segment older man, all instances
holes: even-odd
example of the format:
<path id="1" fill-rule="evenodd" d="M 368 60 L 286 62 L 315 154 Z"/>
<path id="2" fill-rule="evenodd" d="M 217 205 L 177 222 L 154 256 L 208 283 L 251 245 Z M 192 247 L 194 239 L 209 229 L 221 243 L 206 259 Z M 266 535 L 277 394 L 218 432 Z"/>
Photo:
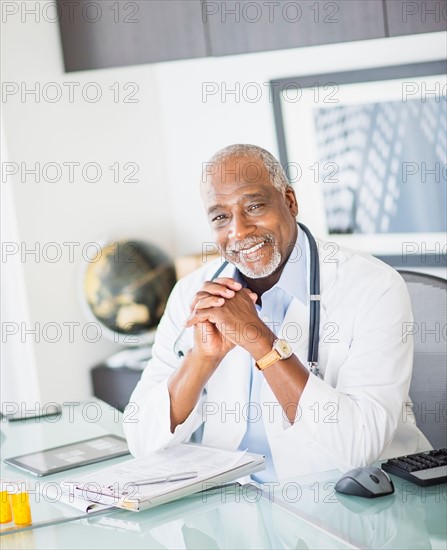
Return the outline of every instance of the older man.
<path id="1" fill-rule="evenodd" d="M 202 179 L 202 195 L 213 235 L 228 263 L 214 280 L 219 261 L 207 265 L 180 281 L 173 291 L 159 327 L 152 358 L 131 398 L 125 430 L 132 453 L 139 456 L 165 446 L 194 439 L 208 445 L 265 453 L 268 468 L 256 478 L 263 481 L 336 468 L 344 469 L 369 464 L 381 458 L 415 452 L 429 446 L 407 408 L 413 349 L 411 341 L 402 339 L 402 324 L 411 321 L 411 308 L 404 281 L 394 270 L 374 258 L 318 241 L 321 294 L 319 361 L 320 377 L 310 373 L 308 364 L 310 289 L 311 236 L 297 224 L 298 203 L 278 161 L 268 151 L 252 145 L 232 145 L 214 154 Z M 185 356 L 179 359 L 172 349 L 180 334 Z"/>

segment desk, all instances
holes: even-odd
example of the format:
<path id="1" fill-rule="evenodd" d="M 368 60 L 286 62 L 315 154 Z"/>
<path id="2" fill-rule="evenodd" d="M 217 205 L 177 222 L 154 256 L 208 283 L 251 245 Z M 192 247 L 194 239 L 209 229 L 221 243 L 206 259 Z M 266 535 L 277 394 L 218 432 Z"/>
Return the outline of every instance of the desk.
<path id="1" fill-rule="evenodd" d="M 33 521 L 60 519 L 58 523 L 41 527 L 37 525 L 19 532 L 3 533 L 0 542 L 1 549 L 62 549 L 213 548 L 225 549 L 236 548 L 316 548 L 333 549 L 356 548 L 446 548 L 447 485 L 421 488 L 395 477 L 396 494 L 372 500 L 334 494 L 333 487 L 340 474 L 339 470 L 304 478 L 297 478 L 270 485 L 221 489 L 212 494 L 195 495 L 163 506 L 138 513 L 114 510 L 79 517 L 79 512 L 59 502 L 32 502 Z M 106 404 L 96 400 L 65 408 L 61 417 L 2 424 L 2 458 L 109 433 L 122 435 L 121 414 Z M 74 470 L 41 478 L 30 476 L 2 463 L 2 477 L 9 479 L 27 479 L 33 482 L 53 482 L 72 477 Z M 75 470 L 83 475 L 124 459 L 120 458 Z"/>

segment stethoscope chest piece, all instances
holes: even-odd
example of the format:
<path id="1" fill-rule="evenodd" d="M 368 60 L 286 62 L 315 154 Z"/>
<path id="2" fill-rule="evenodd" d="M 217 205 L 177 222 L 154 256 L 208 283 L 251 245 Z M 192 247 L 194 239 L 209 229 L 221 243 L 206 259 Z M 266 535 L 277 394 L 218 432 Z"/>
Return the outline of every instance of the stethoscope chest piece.
<path id="1" fill-rule="evenodd" d="M 321 379 L 325 378 L 322 372 L 319 368 L 317 363 L 309 363 L 309 369 L 311 373 Z"/>

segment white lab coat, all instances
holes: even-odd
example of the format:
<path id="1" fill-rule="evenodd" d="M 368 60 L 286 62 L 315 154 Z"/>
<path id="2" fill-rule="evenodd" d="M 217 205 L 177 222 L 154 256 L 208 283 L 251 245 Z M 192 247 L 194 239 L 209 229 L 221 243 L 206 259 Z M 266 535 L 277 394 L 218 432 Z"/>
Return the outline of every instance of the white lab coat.
<path id="1" fill-rule="evenodd" d="M 415 424 L 414 417 L 408 409 L 408 393 L 412 369 L 413 345 L 410 337 L 403 337 L 406 324 L 412 321 L 411 306 L 405 283 L 395 270 L 375 258 L 340 247 L 334 252 L 335 244 L 317 240 L 320 260 L 321 304 L 319 365 L 324 374 L 324 381 L 311 374 L 302 394 L 295 424 L 290 424 L 266 381 L 262 384 L 259 416 L 265 427 L 275 468 L 279 479 L 337 468 L 343 470 L 374 463 L 377 459 L 407 454 L 431 447 Z M 244 349 L 237 347 L 228 354 L 208 382 L 197 405 L 182 425 L 178 425 L 173 435 L 170 431 L 170 400 L 167 385 L 168 377 L 182 362 L 173 352 L 173 344 L 182 330 L 193 297 L 204 281 L 210 279 L 221 263 L 217 259 L 179 281 L 173 291 L 158 329 L 151 359 L 132 395 L 124 416 L 124 429 L 132 455 L 140 456 L 176 443 L 189 441 L 193 433 L 202 426 L 201 439 L 202 444 L 233 450 L 237 449 L 245 433 L 247 416 L 254 417 L 254 409 L 248 410 L 251 358 Z M 307 366 L 309 307 L 295 298 L 288 309 L 282 327 L 276 334 L 287 339 L 301 362 Z M 192 347 L 192 328 L 185 333 L 186 348 Z M 234 276 L 234 267 L 230 263 L 221 276 Z"/>

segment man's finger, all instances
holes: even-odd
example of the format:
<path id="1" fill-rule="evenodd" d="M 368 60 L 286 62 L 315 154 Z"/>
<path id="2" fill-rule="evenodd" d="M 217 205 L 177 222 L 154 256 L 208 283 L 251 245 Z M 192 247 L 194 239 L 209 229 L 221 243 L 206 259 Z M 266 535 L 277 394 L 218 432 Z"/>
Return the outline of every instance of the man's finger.
<path id="1" fill-rule="evenodd" d="M 205 282 L 202 287 L 200 291 L 205 292 L 212 294 L 219 295 L 227 297 L 232 297 L 238 291 L 216 282 Z"/>
<path id="2" fill-rule="evenodd" d="M 213 282 L 227 287 L 230 289 L 237 291 L 241 289 L 242 288 L 242 284 L 235 280 L 235 279 L 227 277 L 221 277 L 214 279 Z"/>
<path id="3" fill-rule="evenodd" d="M 192 326 L 198 323 L 201 323 L 209 320 L 212 324 L 210 317 L 215 310 L 215 308 L 209 308 L 207 309 L 201 309 L 194 312 L 190 315 L 185 322 L 184 327 L 187 328 Z"/>
<path id="4" fill-rule="evenodd" d="M 196 311 L 202 309 L 206 309 L 214 307 L 219 307 L 225 304 L 225 299 L 218 296 L 206 295 L 197 301 L 193 310 Z"/>
<path id="5" fill-rule="evenodd" d="M 255 293 L 250 291 L 249 295 L 254 304 L 256 304 L 258 297 L 259 296 Z"/>
<path id="6" fill-rule="evenodd" d="M 232 298 L 235 294 L 236 291 L 218 283 L 212 282 L 205 282 L 201 290 L 196 293 L 190 306 L 190 310 L 193 311 L 197 302 L 204 297 L 210 295 L 220 296 L 227 299 Z"/>
<path id="7" fill-rule="evenodd" d="M 247 288 L 243 288 L 242 291 L 248 294 L 250 298 L 253 302 L 255 305 L 258 298 L 258 295 L 249 289 Z"/>

